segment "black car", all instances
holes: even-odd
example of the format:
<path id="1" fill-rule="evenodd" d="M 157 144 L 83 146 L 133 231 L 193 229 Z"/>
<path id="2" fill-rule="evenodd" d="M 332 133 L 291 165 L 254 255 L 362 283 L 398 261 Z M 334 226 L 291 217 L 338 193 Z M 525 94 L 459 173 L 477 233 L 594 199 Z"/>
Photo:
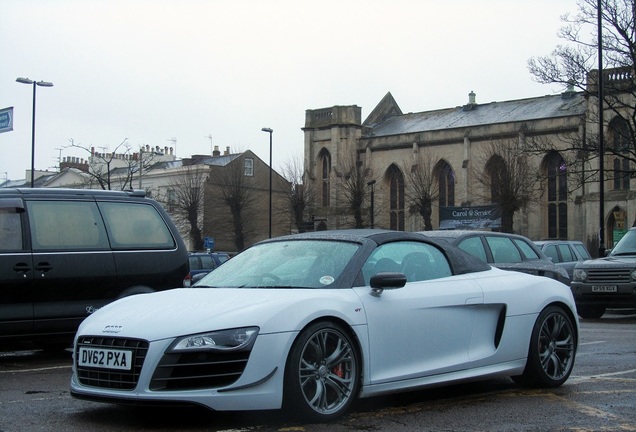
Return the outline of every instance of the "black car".
<path id="1" fill-rule="evenodd" d="M 77 328 L 86 317 L 113 300 L 135 294 L 146 293 L 179 287 L 188 271 L 188 252 L 173 222 L 160 204 L 145 196 L 145 191 L 120 191 L 28 188 L 24 189 L 0 189 L 0 348 L 16 342 L 36 342 L 45 347 L 68 347 Z"/>
<path id="2" fill-rule="evenodd" d="M 605 312 L 607 308 L 618 309 L 627 309 L 636 308 L 636 228 L 631 228 L 620 240 L 606 257 L 584 261 L 577 264 L 574 270 L 574 274 L 571 286 L 577 307 L 578 313 L 582 318 L 595 319 L 600 318 Z"/>
<path id="3" fill-rule="evenodd" d="M 591 259 L 591 256 L 585 246 L 581 241 L 563 240 L 545 240 L 534 242 L 556 265 L 565 269 L 572 280 L 574 269 L 577 263 Z"/>
<path id="4" fill-rule="evenodd" d="M 534 243 L 524 236 L 513 234 L 486 231 L 466 230 L 435 230 L 420 232 L 438 240 L 446 241 L 475 256 L 495 267 L 549 277 L 558 280 L 566 285 L 570 285 L 570 278 L 565 270 L 555 265 Z"/>

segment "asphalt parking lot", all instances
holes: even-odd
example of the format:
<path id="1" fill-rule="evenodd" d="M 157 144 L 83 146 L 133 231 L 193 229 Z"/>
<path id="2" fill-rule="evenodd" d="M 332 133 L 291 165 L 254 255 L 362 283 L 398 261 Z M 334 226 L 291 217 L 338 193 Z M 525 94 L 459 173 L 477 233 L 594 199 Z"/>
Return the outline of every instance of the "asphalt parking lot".
<path id="1" fill-rule="evenodd" d="M 509 379 L 492 380 L 358 401 L 350 414 L 333 424 L 322 425 L 289 423 L 278 412 L 216 413 L 198 408 L 144 409 L 94 403 L 71 398 L 68 389 L 71 370 L 71 355 L 69 351 L 55 354 L 27 350 L 23 351 L 0 352 L 0 432 L 31 431 L 84 431 L 88 430 L 117 431 L 183 430 L 188 431 L 370 431 L 392 430 L 401 431 L 636 431 L 636 315 L 607 315 L 599 320 L 582 320 L 580 344 L 573 374 L 565 385 L 556 389 L 535 390 L 518 387 Z"/>

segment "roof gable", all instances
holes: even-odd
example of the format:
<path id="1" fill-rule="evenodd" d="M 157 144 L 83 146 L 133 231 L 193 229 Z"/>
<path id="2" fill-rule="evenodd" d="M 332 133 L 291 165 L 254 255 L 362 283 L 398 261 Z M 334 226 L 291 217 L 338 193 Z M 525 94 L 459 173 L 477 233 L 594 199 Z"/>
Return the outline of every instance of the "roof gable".
<path id="1" fill-rule="evenodd" d="M 403 114 L 397 103 L 389 91 L 369 115 L 363 123 L 363 126 L 373 127 L 376 125 L 381 123 L 394 116 L 400 116 Z"/>

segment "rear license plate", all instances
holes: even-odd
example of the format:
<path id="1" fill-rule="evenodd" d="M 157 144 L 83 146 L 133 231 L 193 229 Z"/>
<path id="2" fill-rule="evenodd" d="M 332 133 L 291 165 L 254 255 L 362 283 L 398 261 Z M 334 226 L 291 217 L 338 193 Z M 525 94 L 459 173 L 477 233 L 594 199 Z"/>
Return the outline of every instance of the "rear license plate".
<path id="1" fill-rule="evenodd" d="M 612 293 L 617 292 L 617 286 L 615 285 L 601 285 L 597 286 L 592 286 L 592 292 L 599 293 Z"/>
<path id="2" fill-rule="evenodd" d="M 130 370 L 132 366 L 132 351 L 107 349 L 99 348 L 80 347 L 79 352 L 78 365 L 84 367 L 88 367 L 123 370 Z"/>

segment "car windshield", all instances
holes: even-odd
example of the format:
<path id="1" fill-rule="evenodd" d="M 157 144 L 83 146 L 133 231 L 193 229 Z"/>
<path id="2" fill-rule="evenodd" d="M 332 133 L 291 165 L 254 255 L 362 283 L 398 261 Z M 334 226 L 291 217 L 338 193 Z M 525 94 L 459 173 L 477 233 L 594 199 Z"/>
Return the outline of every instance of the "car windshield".
<path id="1" fill-rule="evenodd" d="M 327 288 L 337 280 L 360 246 L 359 244 L 341 241 L 309 240 L 304 240 L 286 240 L 256 245 L 244 251 L 211 272 L 193 287 L 292 288 Z"/>
<path id="2" fill-rule="evenodd" d="M 626 232 L 626 233 L 611 251 L 610 256 L 625 255 L 636 255 L 636 230 L 631 230 Z"/>

